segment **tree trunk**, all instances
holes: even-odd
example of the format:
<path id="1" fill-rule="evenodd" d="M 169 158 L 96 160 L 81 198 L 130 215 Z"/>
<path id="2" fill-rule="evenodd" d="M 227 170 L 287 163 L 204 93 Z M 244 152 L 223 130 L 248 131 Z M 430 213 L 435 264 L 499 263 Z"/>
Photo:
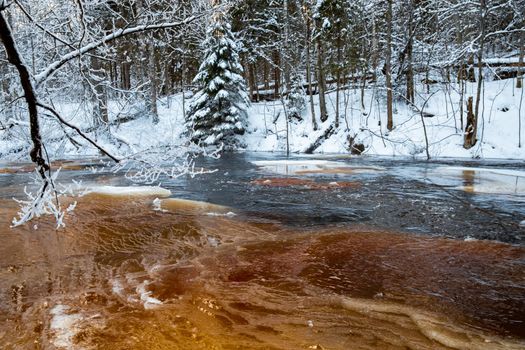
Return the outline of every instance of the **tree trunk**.
<path id="1" fill-rule="evenodd" d="M 361 114 L 362 116 L 366 115 L 365 97 L 366 79 L 366 75 L 367 71 L 366 66 L 363 66 L 362 72 L 361 85 L 360 94 Z M 375 72 L 374 75 L 375 77 Z"/>
<path id="2" fill-rule="evenodd" d="M 127 62 L 122 62 L 121 65 L 121 88 L 125 90 L 129 90 L 131 89 L 130 78 L 130 64 Z"/>
<path id="3" fill-rule="evenodd" d="M 280 56 L 278 51 L 275 51 L 274 54 L 274 99 L 278 99 L 280 96 L 280 87 L 281 73 L 279 68 L 280 66 Z"/>
<path id="4" fill-rule="evenodd" d="M 468 60 L 468 68 L 467 75 L 466 79 L 470 82 L 476 82 L 475 72 L 474 65 L 474 56 L 472 55 L 471 54 Z"/>
<path id="5" fill-rule="evenodd" d="M 243 63 L 244 69 L 245 79 L 247 83 L 248 87 L 248 92 L 250 101 L 254 102 L 254 89 L 253 87 L 251 67 L 247 60 L 246 59 L 244 65 Z"/>
<path id="6" fill-rule="evenodd" d="M 156 73 L 156 62 L 155 49 L 154 45 L 150 42 L 148 46 L 149 58 L 148 76 L 150 85 L 150 96 L 149 107 L 153 123 L 156 124 L 159 122 L 158 109 L 157 111 L 158 88 L 158 81 Z"/>
<path id="7" fill-rule="evenodd" d="M 336 78 L 336 101 L 335 122 L 335 128 L 337 129 L 339 126 L 339 114 L 340 110 L 339 106 L 340 96 L 341 78 L 341 74 L 342 56 L 342 40 L 339 38 L 337 41 L 337 57 Z"/>
<path id="8" fill-rule="evenodd" d="M 375 16 L 373 14 L 372 19 L 372 37 L 371 50 L 370 57 L 372 61 L 373 75 L 373 82 L 377 82 L 377 70 L 379 63 L 379 52 L 378 48 L 379 44 L 379 39 L 377 33 L 377 29 L 375 20 Z M 364 67 L 363 71 L 366 72 L 366 70 Z"/>
<path id="9" fill-rule="evenodd" d="M 93 79 L 90 79 L 94 89 L 93 100 L 93 110 L 94 126 L 98 127 L 103 125 L 107 125 L 109 120 L 108 111 L 108 100 L 106 88 L 105 84 L 107 79 L 105 72 L 104 66 L 100 60 L 100 59 L 92 56 L 91 61 L 92 71 L 90 75 L 93 75 L 97 78 Z"/>
<path id="10" fill-rule="evenodd" d="M 256 73 L 255 68 L 255 63 L 249 63 L 248 67 L 249 71 L 249 76 L 250 92 L 251 100 L 258 103 L 257 85 Z"/>
<path id="11" fill-rule="evenodd" d="M 518 69 L 517 79 L 516 86 L 519 89 L 523 88 L 523 74 L 524 76 L 523 67 L 524 63 L 525 45 L 525 33 L 521 32 L 520 37 L 520 51 Z"/>
<path id="12" fill-rule="evenodd" d="M 474 146 L 475 145 L 479 119 L 480 115 L 480 106 L 482 89 L 483 75 L 483 54 L 485 38 L 485 27 L 486 5 L 486 0 L 480 0 L 480 30 L 481 34 L 480 41 L 480 46 L 478 52 L 478 68 L 477 87 L 475 107 L 475 112 L 474 110 L 475 117 L 473 122 L 472 129 L 474 144 L 471 145 Z"/>
<path id="13" fill-rule="evenodd" d="M 269 79 L 270 81 L 269 74 L 270 76 L 269 69 L 269 65 L 267 61 L 265 59 L 264 62 L 263 78 L 264 82 L 264 88 L 266 91 L 270 90 L 270 84 Z"/>
<path id="14" fill-rule="evenodd" d="M 320 147 L 323 143 L 325 141 L 328 139 L 335 133 L 336 129 L 334 125 L 330 125 L 308 148 L 304 150 L 304 153 L 308 154 L 312 154 L 316 149 Z"/>
<path id="15" fill-rule="evenodd" d="M 290 23 L 288 7 L 288 0 L 283 0 L 283 10 L 285 14 L 284 33 L 284 40 L 282 54 L 282 60 L 281 60 L 284 64 L 283 68 L 285 88 L 286 92 L 290 92 L 290 64 L 291 64 L 290 60 L 291 58 L 289 54 L 289 49 L 290 45 L 289 43 L 290 31 L 290 27 L 289 23 Z"/>
<path id="16" fill-rule="evenodd" d="M 257 69 L 256 62 L 255 62 L 251 64 L 252 75 L 253 79 L 253 83 L 255 91 L 255 98 L 256 102 L 259 102 L 260 98 L 259 88 L 258 79 L 258 73 Z"/>
<path id="17" fill-rule="evenodd" d="M 463 131 L 464 129 L 464 104 L 465 84 L 464 76 L 465 72 L 465 66 L 463 63 L 460 69 L 458 77 L 459 77 L 460 93 L 459 109 L 460 121 L 460 130 Z"/>
<path id="18" fill-rule="evenodd" d="M 325 98 L 326 85 L 323 68 L 324 60 L 323 48 L 321 40 L 319 35 L 317 35 L 316 43 L 317 49 L 317 69 L 318 81 L 319 95 L 320 115 L 320 119 L 323 123 L 328 119 L 328 115 L 326 105 L 326 96 Z"/>
<path id="19" fill-rule="evenodd" d="M 172 89 L 171 78 L 171 68 L 170 63 L 167 59 L 164 63 L 163 82 L 164 87 L 163 88 L 163 93 L 167 96 L 169 101 L 169 96 L 173 93 Z"/>
<path id="20" fill-rule="evenodd" d="M 408 39 L 406 57 L 407 61 L 406 82 L 406 98 L 410 103 L 414 103 L 415 99 L 414 82 L 413 59 L 413 30 L 414 32 L 413 23 L 413 0 L 410 0 L 409 19 L 408 29 L 409 29 L 408 35 Z"/>
<path id="21" fill-rule="evenodd" d="M 0 12 L 0 38 L 6 51 L 8 62 L 15 66 L 18 72 L 23 90 L 26 103 L 28 107 L 30 127 L 30 134 L 33 145 L 30 155 L 32 161 L 36 164 L 38 172 L 45 182 L 46 188 L 49 183 L 45 174 L 50 168 L 43 156 L 43 148 L 39 122 L 38 111 L 37 105 L 38 101 L 35 90 L 33 86 L 28 68 L 23 62 L 15 43 L 10 27 L 4 16 L 3 8 Z"/>
<path id="22" fill-rule="evenodd" d="M 387 96 L 387 129 L 392 131 L 393 127 L 393 103 L 392 80 L 391 64 L 392 48 L 392 0 L 387 0 L 387 10 L 386 14 L 387 28 L 387 37 L 385 65 L 386 82 Z"/>
<path id="23" fill-rule="evenodd" d="M 476 116 L 473 111 L 473 97 L 469 97 L 467 104 L 467 116 L 465 132 L 464 137 L 464 148 L 469 149 L 473 147 L 476 143 L 476 136 L 477 132 L 476 127 L 477 123 Z"/>
<path id="24" fill-rule="evenodd" d="M 311 19 L 306 11 L 303 15 L 305 19 L 305 29 L 306 63 L 306 70 L 308 89 L 310 109 L 311 113 L 313 131 L 318 129 L 316 118 L 314 105 L 312 80 L 311 63 Z"/>

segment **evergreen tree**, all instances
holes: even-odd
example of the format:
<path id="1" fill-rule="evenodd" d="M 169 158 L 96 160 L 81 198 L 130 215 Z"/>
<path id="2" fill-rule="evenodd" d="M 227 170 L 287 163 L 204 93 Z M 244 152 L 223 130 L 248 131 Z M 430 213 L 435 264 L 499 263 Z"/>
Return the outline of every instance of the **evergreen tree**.
<path id="1" fill-rule="evenodd" d="M 289 93 L 286 98 L 286 106 L 288 118 L 291 120 L 302 120 L 303 113 L 306 109 L 306 95 L 303 87 L 304 83 L 303 77 L 299 74 L 293 72 L 291 80 L 291 89 Z"/>
<path id="2" fill-rule="evenodd" d="M 196 94 L 190 106 L 186 124 L 188 130 L 191 135 L 192 142 L 205 146 L 219 145 L 223 144 L 225 149 L 233 149 L 241 146 L 237 136 L 244 134 L 247 115 L 246 111 L 249 101 L 245 83 L 242 75 L 243 71 L 238 52 L 239 49 L 229 24 L 222 13 L 214 15 L 207 33 L 207 37 L 203 45 L 206 50 L 204 59 L 195 78 L 194 82 L 202 86 L 201 90 Z"/>

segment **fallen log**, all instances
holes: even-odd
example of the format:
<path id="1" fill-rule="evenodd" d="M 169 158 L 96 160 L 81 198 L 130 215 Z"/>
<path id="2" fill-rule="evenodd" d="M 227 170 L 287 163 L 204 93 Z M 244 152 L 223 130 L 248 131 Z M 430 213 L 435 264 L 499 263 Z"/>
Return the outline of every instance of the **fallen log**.
<path id="1" fill-rule="evenodd" d="M 304 151 L 305 154 L 311 154 L 318 148 L 329 138 L 335 133 L 336 129 L 334 125 L 332 124 L 306 149 Z"/>

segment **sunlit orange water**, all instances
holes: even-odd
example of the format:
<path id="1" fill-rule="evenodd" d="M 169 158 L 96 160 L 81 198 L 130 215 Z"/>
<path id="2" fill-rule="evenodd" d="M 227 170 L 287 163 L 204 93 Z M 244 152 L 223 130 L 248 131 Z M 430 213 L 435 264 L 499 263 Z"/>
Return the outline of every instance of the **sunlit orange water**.
<path id="1" fill-rule="evenodd" d="M 154 198 L 99 195 L 92 194 L 81 198 L 75 212 L 67 217 L 67 228 L 56 231 L 50 218 L 40 219 L 23 228 L 10 229 L 9 224 L 17 209 L 13 201 L 0 202 L 0 348 L 6 349 L 298 349 L 525 349 L 525 248 L 485 241 L 462 241 L 428 238 L 391 232 L 380 232 L 364 227 L 327 227 L 315 231 L 293 230 L 277 223 L 230 213 L 229 208 L 187 201 L 164 200 L 160 209 L 152 204 Z"/>

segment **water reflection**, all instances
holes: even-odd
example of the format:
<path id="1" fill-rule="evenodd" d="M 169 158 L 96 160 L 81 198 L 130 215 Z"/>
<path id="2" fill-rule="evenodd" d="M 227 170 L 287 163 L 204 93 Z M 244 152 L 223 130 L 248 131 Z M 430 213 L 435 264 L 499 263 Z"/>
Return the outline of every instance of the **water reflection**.
<path id="1" fill-rule="evenodd" d="M 447 178 L 461 178 L 464 182 L 456 188 L 471 193 L 514 195 L 525 196 L 525 171 L 499 169 L 483 168 L 449 167 L 437 167 L 436 172 Z"/>

